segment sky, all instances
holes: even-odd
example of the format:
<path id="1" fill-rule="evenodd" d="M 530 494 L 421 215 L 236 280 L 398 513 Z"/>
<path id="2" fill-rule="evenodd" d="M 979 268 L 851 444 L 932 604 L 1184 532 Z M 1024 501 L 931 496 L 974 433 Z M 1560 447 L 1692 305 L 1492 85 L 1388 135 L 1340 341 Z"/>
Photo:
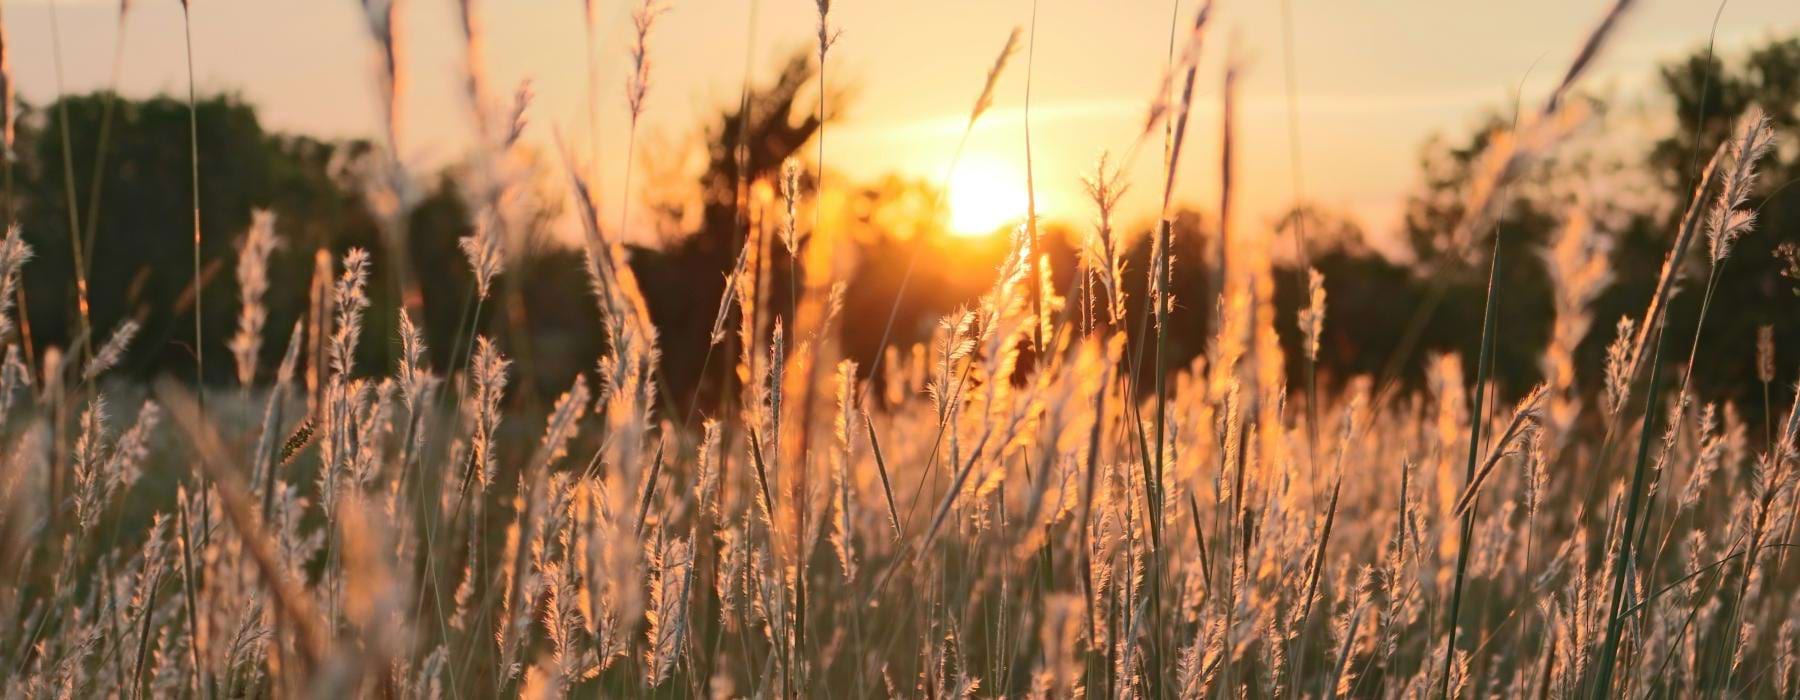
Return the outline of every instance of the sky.
<path id="1" fill-rule="evenodd" d="M 1446 1 L 1436 0 L 1291 1 L 1291 66 L 1284 51 L 1281 1 L 1224 1 L 1211 24 L 1174 199 L 1211 209 L 1218 196 L 1219 86 L 1228 55 L 1241 62 L 1235 151 L 1238 227 L 1265 227 L 1295 196 L 1357 217 L 1371 232 L 1375 247 L 1391 253 L 1404 194 L 1415 185 L 1420 146 L 1433 134 L 1465 135 L 1484 111 L 1543 95 L 1560 76 L 1581 40 L 1610 3 L 1603 0 Z M 940 184 L 988 70 L 1014 27 L 1027 31 L 950 180 L 954 225 L 975 228 L 1015 207 L 1024 190 L 1026 88 L 1029 77 L 1032 169 L 1042 215 L 1078 224 L 1092 218 L 1079 181 L 1103 151 L 1119 155 L 1131 146 L 1167 59 L 1171 17 L 1190 22 L 1196 0 L 835 0 L 830 21 L 841 33 L 829 56 L 827 83 L 851 91 L 827 132 L 826 179 L 863 181 L 894 173 Z M 331 137 L 374 137 L 380 128 L 375 49 L 357 0 L 192 0 L 192 39 L 198 90 L 235 92 L 258 107 L 265 126 Z M 652 86 L 638 142 L 647 159 L 694 133 L 703 118 L 737 102 L 748 55 L 755 75 L 768 76 L 784 58 L 816 41 L 816 8 L 811 0 L 674 0 L 651 36 Z M 34 102 L 111 85 L 117 46 L 120 89 L 131 96 L 187 91 L 181 3 L 174 0 L 134 0 L 123 24 L 111 0 L 15 0 L 4 4 L 6 44 L 20 95 Z M 526 141 L 547 150 L 558 131 L 583 150 L 589 142 L 587 48 L 582 0 L 479 0 L 487 37 L 485 66 L 498 92 L 530 79 L 535 95 Z M 459 83 L 463 58 L 454 0 L 406 0 L 403 12 L 410 80 L 399 152 L 412 165 L 429 168 L 452 162 L 467 150 L 472 126 Z M 1601 92 L 1642 100 L 1660 63 L 1705 46 L 1717 4 L 1692 0 L 1645 0 L 1585 84 Z M 600 192 L 616 193 L 623 184 L 628 118 L 623 100 L 632 0 L 598 0 Z M 1723 9 L 1716 34 L 1719 53 L 1800 30 L 1800 7 L 1791 0 L 1736 0 Z M 1127 220 L 1154 217 L 1161 190 L 1159 149 L 1149 148 L 1125 172 L 1133 186 L 1122 206 Z"/>

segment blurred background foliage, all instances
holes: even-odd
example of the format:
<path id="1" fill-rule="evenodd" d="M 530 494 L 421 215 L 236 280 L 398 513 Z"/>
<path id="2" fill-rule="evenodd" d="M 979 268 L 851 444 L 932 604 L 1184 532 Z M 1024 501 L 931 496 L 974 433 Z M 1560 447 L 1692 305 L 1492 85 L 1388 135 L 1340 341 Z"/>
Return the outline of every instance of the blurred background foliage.
<path id="1" fill-rule="evenodd" d="M 1495 376 L 1507 392 L 1521 392 L 1541 378 L 1539 363 L 1554 317 L 1545 260 L 1547 244 L 1572 210 L 1585 208 L 1609 244 L 1612 281 L 1590 304 L 1592 324 L 1575 357 L 1581 390 L 1597 391 L 1601 358 L 1619 317 L 1642 315 L 1698 169 L 1748 105 L 1758 104 L 1770 115 L 1780 142 L 1752 199 L 1761 220 L 1728 261 L 1694 378 L 1702 395 L 1731 397 L 1749 415 L 1761 415 L 1754 346 L 1757 327 L 1773 324 L 1781 364 L 1800 362 L 1800 280 L 1779 246 L 1800 244 L 1800 148 L 1800 37 L 1769 41 L 1728 62 L 1700 52 L 1662 67 L 1645 124 L 1659 132 L 1635 153 L 1582 148 L 1534 171 L 1507 192 L 1502 218 L 1504 267 Z M 25 269 L 22 293 L 33 354 L 76 340 L 71 227 L 86 242 L 93 323 L 103 333 L 129 316 L 145 326 L 125 369 L 137 375 L 193 376 L 188 110 L 184 102 L 164 97 L 136 100 L 95 93 L 24 108 L 5 197 L 38 255 Z M 1407 200 L 1400 232 L 1410 260 L 1377 253 L 1356 221 L 1308 205 L 1233 235 L 1263 239 L 1277 257 L 1276 316 L 1291 358 L 1299 351 L 1292 319 L 1305 290 L 1292 253 L 1295 229 L 1305 230 L 1309 262 L 1324 274 L 1330 299 L 1318 377 L 1328 390 L 1359 374 L 1418 385 L 1426 354 L 1453 352 L 1474 363 L 1493 240 L 1447 241 L 1471 171 L 1491 129 L 1511 120 L 1510 111 L 1496 112 L 1468 136 L 1435 138 L 1421 150 L 1419 185 Z M 386 279 L 378 228 L 360 184 L 379 153 L 366 141 L 329 141 L 265 131 L 252 106 L 228 95 L 205 99 L 198 108 L 204 307 L 209 383 L 231 380 L 225 345 L 238 312 L 232 266 L 253 208 L 272 208 L 283 243 L 272 261 L 265 368 L 280 358 L 287 331 L 304 311 L 316 255 L 361 246 L 375 251 L 375 280 Z M 748 230 L 774 231 L 780 206 L 771 184 L 784 158 L 798 157 L 821 124 L 805 106 L 813 65 L 797 54 L 752 89 L 745 106 L 731 105 L 694 130 L 706 159 L 697 182 L 670 184 L 670 191 L 697 192 L 696 203 L 649 197 L 665 233 L 632 245 L 632 262 L 660 332 L 666 400 L 714 405 L 728 364 L 708 354 L 708 340 L 725 280 Z M 856 250 L 845 279 L 844 349 L 868 367 L 910 256 L 921 258 L 895 330 L 901 344 L 923 340 L 937 317 L 988 288 L 1006 237 L 952 238 L 941 229 L 943 214 L 930 184 L 892 177 L 875 182 L 831 182 L 842 198 L 825 230 Z M 604 347 L 578 250 L 552 234 L 560 205 L 551 196 L 516 225 L 513 259 L 477 323 L 521 363 L 519 402 L 542 402 Z M 408 221 L 408 253 L 435 367 L 451 366 L 452 343 L 470 311 L 472 279 L 456 241 L 473 226 L 457 166 L 420 180 L 421 200 Z M 1210 212 L 1185 210 L 1174 217 L 1176 301 L 1166 342 L 1176 365 L 1204 353 L 1210 333 L 1216 223 Z M 394 286 L 371 284 L 375 314 L 361 360 L 370 370 L 394 358 Z M 1043 239 L 1056 285 L 1068 290 L 1087 223 L 1045 222 Z M 1705 254 L 1689 251 L 1687 288 L 1670 317 L 1673 347 L 1689 347 Z M 1141 318 L 1149 250 L 1146 221 L 1126 254 L 1130 319 Z M 774 285 L 786 285 L 798 269 L 777 243 L 766 254 Z"/>

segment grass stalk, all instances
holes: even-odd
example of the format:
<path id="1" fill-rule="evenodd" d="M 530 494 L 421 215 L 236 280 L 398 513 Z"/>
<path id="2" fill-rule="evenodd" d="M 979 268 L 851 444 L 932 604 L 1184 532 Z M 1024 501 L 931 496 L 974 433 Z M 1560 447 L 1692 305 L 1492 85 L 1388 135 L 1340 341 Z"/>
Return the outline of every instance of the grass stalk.
<path id="1" fill-rule="evenodd" d="M 1492 367 L 1499 296 L 1498 282 L 1502 271 L 1502 229 L 1496 225 L 1484 313 L 1473 405 L 1470 415 L 1470 433 L 1465 482 L 1470 489 L 1476 486 L 1478 460 L 1482 446 L 1482 430 L 1485 419 L 1485 401 Z M 1455 666 L 1455 645 L 1474 529 L 1475 501 L 1471 502 L 1462 512 L 1457 561 L 1446 628 L 1439 693 L 1440 697 L 1449 698 L 1451 674 Z"/>
<path id="2" fill-rule="evenodd" d="M 1655 427 L 1657 414 L 1661 411 L 1661 356 L 1666 333 L 1658 333 L 1655 338 L 1649 365 L 1650 375 L 1631 486 L 1625 508 L 1623 527 L 1612 566 L 1606 637 L 1601 647 L 1592 696 L 1609 698 L 1619 647 L 1622 642 L 1626 587 L 1632 561 L 1632 554 L 1640 503 L 1644 494 L 1653 442 L 1657 433 Z"/>

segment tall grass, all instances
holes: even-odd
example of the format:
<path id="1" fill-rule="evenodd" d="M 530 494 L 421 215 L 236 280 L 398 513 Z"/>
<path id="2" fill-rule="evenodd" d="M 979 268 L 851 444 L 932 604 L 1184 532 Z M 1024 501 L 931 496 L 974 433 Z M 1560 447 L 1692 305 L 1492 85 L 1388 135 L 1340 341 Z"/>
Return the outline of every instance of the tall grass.
<path id="1" fill-rule="evenodd" d="M 1800 462 L 1800 414 L 1769 338 L 1754 358 L 1711 358 L 1690 347 L 1688 362 L 1754 362 L 1772 412 L 1759 442 L 1736 412 L 1681 393 L 1667 400 L 1666 330 L 1686 248 L 1706 231 L 1713 287 L 1733 239 L 1756 233 L 1743 207 L 1766 132 L 1752 113 L 1700 181 L 1646 315 L 1616 327 L 1603 378 L 1572 374 L 1605 247 L 1577 210 L 1549 249 L 1557 324 L 1543 362 L 1548 379 L 1504 415 L 1493 360 L 1506 338 L 1499 213 L 1519 172 L 1549 153 L 1586 110 L 1572 90 L 1629 5 L 1612 7 L 1543 105 L 1489 139 L 1452 236 L 1494 246 L 1479 358 L 1433 358 L 1426 392 L 1390 399 L 1374 377 L 1352 378 L 1330 396 L 1306 387 L 1306 416 L 1288 403 L 1277 326 L 1297 332 L 1305 362 L 1317 361 L 1327 317 L 1325 280 L 1309 268 L 1299 316 L 1274 319 L 1267 239 L 1221 225 L 1217 298 L 1181 299 L 1170 280 L 1181 265 L 1171 224 L 1157 226 L 1149 270 L 1126 271 L 1115 207 L 1127 186 L 1106 158 L 1087 182 L 1095 214 L 1077 278 L 1057 289 L 1030 221 L 1014 234 L 992 287 L 913 347 L 888 348 L 864 371 L 836 341 L 844 286 L 813 268 L 780 290 L 768 259 L 778 243 L 794 261 L 831 252 L 799 223 L 808 197 L 797 161 L 777 173 L 783 215 L 747 226 L 707 343 L 732 342 L 732 399 L 696 425 L 660 400 L 659 339 L 618 230 L 603 230 L 590 165 L 562 158 L 605 349 L 543 413 L 518 409 L 516 350 L 482 328 L 480 307 L 510 273 L 501 203 L 516 178 L 494 165 L 524 129 L 525 90 L 508 113 L 488 113 L 477 13 L 462 2 L 467 87 L 483 136 L 473 232 L 461 242 L 473 280 L 447 366 L 434 368 L 412 309 L 374 306 L 367 287 L 377 254 L 315 250 L 308 313 L 291 328 L 268 329 L 265 309 L 280 222 L 259 213 L 237 247 L 236 391 L 214 393 L 203 411 L 197 387 L 168 379 L 143 388 L 110 376 L 137 330 L 122 322 L 84 353 L 49 347 L 32 369 L 14 295 L 32 251 L 15 225 L 0 244 L 0 689 L 7 696 L 152 696 L 1045 697 L 1792 696 L 1800 686 L 1792 505 Z M 1159 194 L 1167 210 L 1197 93 L 1207 4 L 1168 63 L 1138 142 L 1161 129 L 1167 141 Z M 1218 310 L 1208 350 L 1189 366 L 1169 362 L 1168 329 L 1180 304 Z M 649 82 L 649 29 L 661 5 L 638 5 L 627 97 L 635 134 Z M 1224 67 L 1221 180 L 1234 170 L 1235 62 Z M 989 71 L 961 138 L 995 102 L 1016 32 Z M 1127 318 L 1124 274 L 1149 275 L 1142 318 Z M 398 347 L 392 366 L 359 367 L 357 350 L 370 341 Z M 819 3 L 820 61 L 837 36 Z M 285 348 L 272 372 L 261 363 L 266 341 Z M 1612 443 L 1636 444 L 1628 465 L 1613 462 Z"/>

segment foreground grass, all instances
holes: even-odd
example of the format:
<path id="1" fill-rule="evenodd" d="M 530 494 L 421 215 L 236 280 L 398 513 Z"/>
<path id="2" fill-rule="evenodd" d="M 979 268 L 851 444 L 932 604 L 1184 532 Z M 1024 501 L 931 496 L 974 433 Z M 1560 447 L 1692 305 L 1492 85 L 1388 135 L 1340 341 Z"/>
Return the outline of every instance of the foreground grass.
<path id="1" fill-rule="evenodd" d="M 721 696 L 1533 696 L 1795 695 L 1800 557 L 1792 557 L 1800 410 L 1775 411 L 1759 426 L 1670 382 L 1662 331 L 1682 265 L 1667 268 L 1644 317 L 1619 325 L 1601 392 L 1577 392 L 1570 358 L 1587 330 L 1593 279 L 1556 272 L 1557 328 L 1544 361 L 1550 380 L 1504 408 L 1488 375 L 1492 348 L 1506 339 L 1488 322 L 1470 380 L 1459 357 L 1430 359 L 1428 392 L 1403 396 L 1362 377 L 1330 397 L 1288 387 L 1278 335 L 1299 331 L 1310 364 L 1326 314 L 1326 282 L 1314 275 L 1300 319 L 1274 318 L 1268 250 L 1235 242 L 1210 351 L 1185 368 L 1164 361 L 1171 234 L 1160 229 L 1151 315 L 1127 319 L 1110 211 L 1122 186 L 1103 169 L 1089 182 L 1100 217 L 1078 285 L 1060 291 L 1040 272 L 1032 234 L 1022 227 L 992 289 L 921 343 L 860 372 L 834 342 L 841 289 L 817 273 L 771 291 L 768 256 L 808 254 L 797 228 L 798 170 L 783 173 L 786 221 L 750 230 L 711 338 L 734 399 L 712 416 L 670 409 L 690 398 L 658 396 L 657 337 L 619 241 L 602 232 L 586 178 L 571 173 L 571 198 L 587 227 L 587 268 L 610 347 L 546 412 L 509 411 L 507 351 L 469 327 L 446 368 L 433 366 L 407 311 L 369 316 L 369 254 L 355 249 L 319 268 L 308 318 L 291 329 L 265 329 L 261 305 L 275 225 L 259 216 L 237 266 L 242 316 L 231 348 L 242 387 L 198 397 L 177 382 L 137 388 L 103 381 L 133 339 L 129 323 L 75 358 L 48 351 L 28 366 L 12 330 L 13 286 L 30 253 L 16 228 L 0 244 L 0 445 L 0 687 L 11 696 Z M 1671 256 L 1706 235 L 1715 281 L 1735 238 L 1750 232 L 1743 201 L 1771 135 L 1752 113 L 1705 171 Z M 1577 117 L 1565 94 L 1628 3 L 1621 3 L 1589 40 L 1551 100 L 1492 143 L 1457 240 L 1486 240 L 1496 191 Z M 476 319 L 503 264 L 497 184 L 464 247 L 478 283 L 466 319 Z M 1176 170 L 1205 10 L 1181 61 L 1171 60 L 1164 87 L 1190 86 L 1182 99 L 1158 105 Z M 642 43 L 656 14 L 647 4 L 636 18 L 633 129 L 648 78 Z M 1586 268 L 1575 216 L 1550 260 L 1553 272 Z M 360 373 L 351 358 L 365 341 L 396 346 L 392 368 Z M 980 116 L 1013 43 L 1008 41 L 969 122 Z M 257 365 L 265 336 L 285 349 L 276 367 Z M 834 38 L 820 5 L 821 58 Z M 1780 371 L 1759 357 L 1766 386 Z M 1491 288 L 1488 316 L 1507 298 Z M 396 336 L 364 339 L 364 325 Z"/>

